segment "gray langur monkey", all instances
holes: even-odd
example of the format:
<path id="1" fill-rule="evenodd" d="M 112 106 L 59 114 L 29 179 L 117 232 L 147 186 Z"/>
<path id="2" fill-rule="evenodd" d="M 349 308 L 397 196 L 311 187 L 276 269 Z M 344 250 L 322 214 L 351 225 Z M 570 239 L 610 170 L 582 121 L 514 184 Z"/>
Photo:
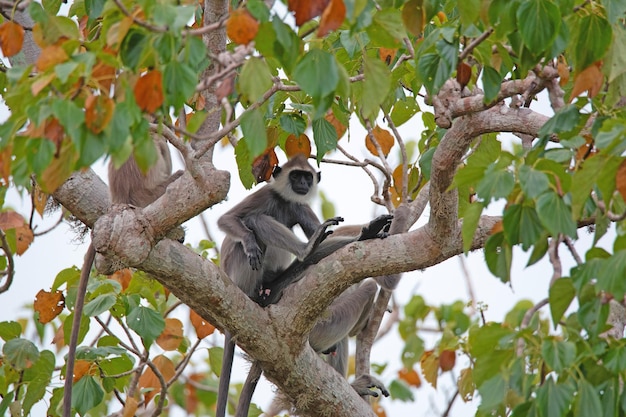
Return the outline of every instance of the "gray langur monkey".
<path id="1" fill-rule="evenodd" d="M 307 161 L 306 156 L 298 154 L 281 167 L 275 167 L 273 174 L 273 181 L 247 197 L 218 219 L 218 226 L 226 235 L 221 246 L 221 266 L 226 273 L 241 290 L 250 298 L 254 297 L 267 274 L 273 275 L 286 268 L 294 256 L 299 260 L 305 260 L 331 232 L 326 230 L 329 226 L 337 224 L 344 219 L 337 217 L 321 223 L 308 204 L 311 199 L 316 193 L 317 185 L 321 177 Z M 225 339 L 222 367 L 220 378 L 216 416 L 223 417 L 226 412 L 227 398 L 235 346 L 232 336 L 228 331 L 224 331 Z M 303 243 L 295 234 L 293 228 L 298 224 L 309 240 Z"/>
<path id="2" fill-rule="evenodd" d="M 132 155 L 118 170 L 110 161 L 108 170 L 109 186 L 112 204 L 128 204 L 143 208 L 156 200 L 164 194 L 168 185 L 182 175 L 182 170 L 172 174 L 172 165 L 170 152 L 166 140 L 160 136 L 152 135 L 153 140 L 158 152 L 158 158 L 155 164 L 144 174 L 139 168 L 136 161 Z M 64 388 L 63 411 L 63 417 L 71 417 L 71 400 L 73 380 L 74 363 L 82 314 L 89 275 L 95 258 L 95 248 L 90 244 L 85 257 L 79 281 L 76 299 L 66 367 L 66 376 Z M 183 228 L 177 228 L 168 233 L 168 237 L 181 241 L 185 238 Z"/>

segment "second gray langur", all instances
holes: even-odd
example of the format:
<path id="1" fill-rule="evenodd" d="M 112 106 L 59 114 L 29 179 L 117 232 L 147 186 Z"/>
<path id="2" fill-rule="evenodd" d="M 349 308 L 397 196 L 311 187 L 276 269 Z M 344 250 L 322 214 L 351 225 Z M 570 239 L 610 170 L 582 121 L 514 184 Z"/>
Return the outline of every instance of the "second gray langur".
<path id="1" fill-rule="evenodd" d="M 315 194 L 321 175 L 312 168 L 304 155 L 296 155 L 281 167 L 276 167 L 273 173 L 273 181 L 247 197 L 221 217 L 218 221 L 218 226 L 226 235 L 221 248 L 221 266 L 234 283 L 247 295 L 252 298 L 261 285 L 265 275 L 284 270 L 289 264 L 294 256 L 303 261 L 331 232 L 326 230 L 329 226 L 338 224 L 341 218 L 333 218 L 322 224 L 308 204 Z M 225 330 L 225 344 L 218 392 L 217 417 L 223 417 L 225 413 L 234 349 L 234 343 L 229 332 Z M 309 241 L 303 243 L 295 234 L 293 229 L 296 225 L 300 226 Z"/>

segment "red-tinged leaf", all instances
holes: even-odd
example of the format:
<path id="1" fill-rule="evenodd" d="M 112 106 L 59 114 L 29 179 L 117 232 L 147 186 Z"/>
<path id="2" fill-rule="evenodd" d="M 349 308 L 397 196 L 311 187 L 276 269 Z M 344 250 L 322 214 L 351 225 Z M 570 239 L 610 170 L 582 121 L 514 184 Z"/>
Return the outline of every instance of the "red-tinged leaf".
<path id="1" fill-rule="evenodd" d="M 0 212 L 0 230 L 5 231 L 11 229 L 16 229 L 20 227 L 25 224 L 24 218 L 19 214 L 13 211 L 6 211 L 4 212 Z"/>
<path id="2" fill-rule="evenodd" d="M 251 42 L 255 38 L 259 28 L 259 23 L 246 9 L 240 8 L 232 12 L 226 23 L 226 32 L 229 38 L 234 42 L 241 45 L 245 45 Z"/>
<path id="3" fill-rule="evenodd" d="M 317 35 L 320 37 L 324 37 L 329 33 L 339 28 L 345 19 L 346 13 L 346 9 L 343 0 L 331 0 L 329 5 L 323 11 Z"/>
<path id="4" fill-rule="evenodd" d="M 44 71 L 68 60 L 70 58 L 65 51 L 61 46 L 57 45 L 51 45 L 42 49 L 40 54 L 36 62 L 36 67 L 40 72 L 44 72 Z"/>
<path id="5" fill-rule="evenodd" d="M 588 97 L 591 98 L 595 97 L 601 89 L 603 84 L 603 76 L 601 70 L 602 62 L 598 61 L 576 75 L 574 79 L 574 85 L 570 97 L 570 103 L 575 98 L 587 90 Z"/>
<path id="6" fill-rule="evenodd" d="M 116 71 L 115 67 L 105 63 L 102 61 L 98 61 L 94 66 L 92 70 L 91 79 L 92 83 L 95 87 L 100 89 L 104 94 L 104 95 L 109 96 L 111 89 L 111 87 L 115 79 Z M 109 54 L 114 56 L 116 54 L 111 50 L 106 48 L 105 52 Z"/>
<path id="7" fill-rule="evenodd" d="M 471 66 L 464 62 L 460 62 L 457 67 L 457 74 L 456 78 L 459 83 L 461 86 L 461 88 L 464 88 L 469 82 L 471 78 L 472 71 L 471 70 Z"/>
<path id="8" fill-rule="evenodd" d="M 107 126 L 111 120 L 115 109 L 115 105 L 112 99 L 104 95 L 93 96 L 95 95 L 89 95 L 85 102 L 85 122 L 88 129 L 90 129 L 93 133 L 97 134 L 103 131 Z"/>
<path id="9" fill-rule="evenodd" d="M 262 154 L 255 158 L 252 165 L 252 172 L 257 182 L 260 183 L 268 181 L 271 177 L 274 167 L 278 165 L 278 159 L 275 153 L 274 148 L 267 148 Z"/>
<path id="10" fill-rule="evenodd" d="M 440 354 L 439 361 L 439 365 L 440 369 L 444 372 L 449 371 L 453 369 L 456 361 L 456 352 L 451 350 L 443 350 Z"/>
<path id="11" fill-rule="evenodd" d="M 301 26 L 310 20 L 321 15 L 329 4 L 330 0 L 288 0 L 288 10 L 294 12 L 296 24 L 297 26 Z"/>
<path id="12" fill-rule="evenodd" d="M 191 323 L 195 330 L 198 338 L 201 339 L 210 335 L 214 333 L 215 327 L 210 323 L 206 321 L 194 311 L 195 310 L 190 309 L 190 319 Z"/>
<path id="13" fill-rule="evenodd" d="M 47 292 L 42 289 L 37 294 L 34 301 L 33 309 L 39 313 L 39 322 L 43 324 L 50 322 L 55 318 L 63 311 L 65 304 L 65 299 L 62 292 L 60 291 Z"/>
<path id="14" fill-rule="evenodd" d="M 292 158 L 294 155 L 301 154 L 305 155 L 307 158 L 311 153 L 311 143 L 309 138 L 306 134 L 302 134 L 298 137 L 292 134 L 286 139 L 285 146 L 285 152 L 288 158 Z"/>
<path id="15" fill-rule="evenodd" d="M 135 98 L 138 105 L 141 109 L 150 113 L 154 112 L 162 105 L 164 100 L 162 78 L 161 72 L 157 70 L 151 70 L 142 76 L 135 85 L 134 92 Z"/>
<path id="16" fill-rule="evenodd" d="M 43 136 L 53 142 L 55 145 L 58 153 L 60 149 L 62 143 L 65 136 L 65 131 L 63 127 L 60 123 L 58 119 L 54 118 L 50 118 L 46 120 L 44 125 Z"/>
<path id="17" fill-rule="evenodd" d="M 11 21 L 5 21 L 0 27 L 0 47 L 4 56 L 9 57 L 16 55 L 22 49 L 24 36 L 24 28 L 20 25 Z"/>
<path id="18" fill-rule="evenodd" d="M 626 159 L 620 165 L 616 174 L 616 187 L 625 202 L 626 200 Z"/>

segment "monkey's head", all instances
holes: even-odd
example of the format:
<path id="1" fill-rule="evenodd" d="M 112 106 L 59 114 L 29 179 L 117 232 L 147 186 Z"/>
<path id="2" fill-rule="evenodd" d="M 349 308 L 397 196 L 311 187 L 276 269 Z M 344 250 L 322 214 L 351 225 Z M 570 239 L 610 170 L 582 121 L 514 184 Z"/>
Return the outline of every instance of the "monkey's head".
<path id="1" fill-rule="evenodd" d="M 299 153 L 281 167 L 277 166 L 273 172 L 273 181 L 270 185 L 281 197 L 288 201 L 303 204 L 307 204 L 312 197 L 316 194 L 318 184 L 321 178 L 321 172 L 316 172 L 314 168 L 308 163 L 306 157 Z"/>

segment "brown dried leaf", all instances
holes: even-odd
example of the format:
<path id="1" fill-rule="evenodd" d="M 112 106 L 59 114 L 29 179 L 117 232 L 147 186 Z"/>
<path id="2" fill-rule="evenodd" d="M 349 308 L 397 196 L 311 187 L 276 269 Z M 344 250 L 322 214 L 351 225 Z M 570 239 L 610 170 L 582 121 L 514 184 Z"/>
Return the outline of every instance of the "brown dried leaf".
<path id="1" fill-rule="evenodd" d="M 616 176 L 616 187 L 618 191 L 621 195 L 624 201 L 626 201 L 626 159 L 620 165 L 617 171 Z"/>
<path id="2" fill-rule="evenodd" d="M 574 85 L 571 93 L 569 102 L 584 92 L 587 91 L 588 97 L 591 98 L 595 97 L 601 89 L 603 84 L 603 77 L 601 71 L 602 61 L 598 61 L 576 75 L 574 79 Z"/>
<path id="3" fill-rule="evenodd" d="M 278 159 L 275 153 L 274 148 L 267 148 L 262 154 L 255 158 L 252 165 L 252 172 L 258 184 L 270 180 L 274 167 L 278 165 Z"/>
<path id="4" fill-rule="evenodd" d="M 565 57 L 562 55 L 560 55 L 557 60 L 557 71 L 560 77 L 559 82 L 559 86 L 563 87 L 569 82 L 570 74 L 570 70 Z"/>
<path id="5" fill-rule="evenodd" d="M 34 239 L 34 234 L 28 224 L 24 223 L 21 227 L 15 229 L 16 233 L 16 255 L 22 255 L 26 251 Z"/>
<path id="6" fill-rule="evenodd" d="M 62 348 L 65 346 L 64 333 L 63 326 L 59 326 L 51 342 L 51 343 L 56 345 L 57 353 Z"/>
<path id="7" fill-rule="evenodd" d="M 130 269 L 126 268 L 117 271 L 113 274 L 109 276 L 109 278 L 120 283 L 122 287 L 122 291 L 125 291 L 128 287 L 132 278 L 132 272 Z"/>
<path id="8" fill-rule="evenodd" d="M 178 349 L 183 340 L 183 325 L 181 321 L 175 318 L 165 318 L 165 327 L 162 333 L 157 337 L 156 342 L 161 348 L 167 351 L 172 351 Z"/>
<path id="9" fill-rule="evenodd" d="M 62 312 L 65 306 L 65 300 L 62 292 L 60 291 L 48 292 L 42 289 L 36 295 L 33 307 L 35 311 L 39 313 L 39 322 L 43 324 L 50 322 Z"/>
<path id="10" fill-rule="evenodd" d="M 285 144 L 285 152 L 288 158 L 292 158 L 294 156 L 298 154 L 302 154 L 308 157 L 311 153 L 311 144 L 310 140 L 306 134 L 302 134 L 298 137 L 292 134 L 287 137 Z"/>
<path id="11" fill-rule="evenodd" d="M 142 375 L 140 376 L 138 384 L 139 388 L 143 390 L 149 390 L 144 393 L 145 401 L 146 405 L 158 392 L 159 394 L 162 388 L 159 379 L 150 367 L 146 367 L 146 368 Z M 172 361 L 164 355 L 159 355 L 153 359 L 153 363 L 167 383 L 174 375 L 175 373 L 175 367 Z"/>
<path id="12" fill-rule="evenodd" d="M 340 27 L 344 20 L 346 15 L 346 9 L 343 0 L 331 0 L 328 6 L 323 11 L 317 35 L 319 37 L 323 37 Z"/>
<path id="13" fill-rule="evenodd" d="M 495 234 L 503 231 L 503 223 L 502 221 L 498 221 L 492 228 L 490 234 L 493 235 Z"/>
<path id="14" fill-rule="evenodd" d="M 95 375 L 97 370 L 93 363 L 85 360 L 77 359 L 75 362 L 74 368 L 73 383 L 75 383 L 79 380 L 86 375 Z"/>
<path id="15" fill-rule="evenodd" d="M 65 136 L 65 132 L 63 127 L 60 123 L 57 118 L 50 118 L 45 121 L 44 127 L 43 136 L 51 141 L 55 144 L 56 148 L 56 152 L 58 153 L 61 145 Z"/>
<path id="16" fill-rule="evenodd" d="M 4 148 L 0 153 L 0 176 L 3 180 L 5 184 L 3 184 L 6 188 L 9 184 L 9 179 L 11 172 L 12 160 L 12 150 L 14 149 L 10 145 Z"/>
<path id="17" fill-rule="evenodd" d="M 5 231 L 11 229 L 17 229 L 25 224 L 25 219 L 19 214 L 13 211 L 9 210 L 10 211 L 0 212 L 0 230 Z"/>
<path id="18" fill-rule="evenodd" d="M 437 388 L 437 380 L 439 365 L 439 361 L 437 355 L 436 357 L 432 350 L 424 352 L 420 361 L 420 363 L 424 377 L 434 388 Z"/>
<path id="19" fill-rule="evenodd" d="M 123 408 L 122 416 L 125 417 L 134 417 L 138 408 L 138 400 L 133 397 L 126 397 L 126 401 Z"/>
<path id="20" fill-rule="evenodd" d="M 35 209 L 39 215 L 43 217 L 43 214 L 48 201 L 49 195 L 43 192 L 42 191 L 38 184 L 35 184 L 33 191 L 33 201 Z"/>
<path id="21" fill-rule="evenodd" d="M 296 24 L 297 26 L 301 26 L 305 23 L 314 18 L 321 15 L 328 5 L 331 0 L 288 0 L 288 10 L 294 12 Z"/>
<path id="22" fill-rule="evenodd" d="M 75 162 L 77 158 L 76 152 L 74 147 L 70 140 L 64 139 L 59 150 L 50 164 L 44 171 L 42 175 L 37 178 L 39 184 L 44 192 L 51 194 L 73 173 Z"/>
<path id="23" fill-rule="evenodd" d="M 31 93 L 35 96 L 37 95 L 51 83 L 56 78 L 56 74 L 52 71 L 51 73 L 42 75 L 43 76 L 38 76 L 31 86 Z"/>
<path id="24" fill-rule="evenodd" d="M 425 25 L 425 11 L 422 0 L 411 0 L 404 4 L 402 11 L 402 18 L 405 28 L 412 34 L 418 38 L 422 35 Z"/>
<path id="25" fill-rule="evenodd" d="M 210 335 L 214 333 L 215 327 L 210 323 L 206 321 L 192 309 L 190 309 L 190 319 L 191 323 L 195 330 L 198 338 L 201 339 Z"/>
<path id="26" fill-rule="evenodd" d="M 162 86 L 162 76 L 160 71 L 156 70 L 149 71 L 140 78 L 135 85 L 134 90 L 135 99 L 139 107 L 143 110 L 152 113 L 158 109 L 163 104 L 164 98 Z"/>
<path id="27" fill-rule="evenodd" d="M 61 46 L 57 45 L 51 45 L 42 49 L 36 63 L 36 68 L 41 72 L 42 72 L 56 65 L 66 61 L 70 58 L 65 51 Z"/>
<path id="28" fill-rule="evenodd" d="M 185 407 L 188 415 L 192 415 L 196 413 L 200 401 L 197 394 L 197 389 L 195 385 L 191 383 L 187 382 L 185 385 L 187 395 L 185 399 Z M 204 379 L 204 374 L 199 373 L 195 373 L 188 376 L 188 381 L 193 381 L 199 383 Z"/>
<path id="29" fill-rule="evenodd" d="M 115 79 L 116 71 L 115 67 L 112 66 L 101 61 L 97 61 L 92 70 L 91 77 L 91 82 L 105 94 L 103 95 L 110 96 L 111 87 Z M 115 55 L 113 51 L 106 49 L 105 52 L 111 55 Z"/>
<path id="30" fill-rule="evenodd" d="M 234 92 L 235 80 L 235 74 L 233 74 L 221 81 L 215 92 L 218 102 L 222 102 L 220 101 Z"/>
<path id="31" fill-rule="evenodd" d="M 388 65 L 390 65 L 393 60 L 394 60 L 398 50 L 398 48 L 390 48 L 380 47 L 379 50 L 379 55 L 380 59 Z"/>
<path id="32" fill-rule="evenodd" d="M 472 69 L 471 71 L 471 66 L 464 62 L 460 62 L 457 67 L 457 73 L 456 78 L 459 83 L 462 89 L 463 88 L 468 84 L 471 79 Z"/>
<path id="33" fill-rule="evenodd" d="M 259 28 L 259 22 L 244 8 L 240 8 L 231 12 L 230 16 L 226 23 L 226 32 L 228 36 L 233 42 L 241 45 L 245 45 L 251 42 L 255 38 Z"/>
<path id="34" fill-rule="evenodd" d="M 439 360 L 439 365 L 440 369 L 444 372 L 452 370 L 454 367 L 456 359 L 456 352 L 452 350 L 444 350 L 440 353 Z"/>
<path id="35" fill-rule="evenodd" d="M 11 21 L 5 21 L 0 27 L 0 47 L 4 56 L 9 57 L 16 55 L 22 49 L 24 37 L 24 28 L 20 25 Z"/>
<path id="36" fill-rule="evenodd" d="M 91 130 L 93 133 L 98 134 L 104 130 L 111 120 L 115 109 L 115 105 L 112 99 L 107 96 L 101 95 L 95 96 L 90 94 L 85 101 L 85 121 L 87 128 Z"/>
<path id="37" fill-rule="evenodd" d="M 395 142 L 393 137 L 390 132 L 378 126 L 377 126 L 372 129 L 372 133 L 376 141 L 380 147 L 382 151 L 384 156 L 388 155 Z M 365 143 L 367 148 L 373 155 L 378 156 L 378 152 L 369 134 L 366 134 Z"/>

